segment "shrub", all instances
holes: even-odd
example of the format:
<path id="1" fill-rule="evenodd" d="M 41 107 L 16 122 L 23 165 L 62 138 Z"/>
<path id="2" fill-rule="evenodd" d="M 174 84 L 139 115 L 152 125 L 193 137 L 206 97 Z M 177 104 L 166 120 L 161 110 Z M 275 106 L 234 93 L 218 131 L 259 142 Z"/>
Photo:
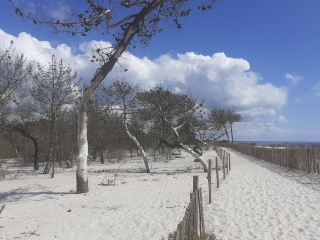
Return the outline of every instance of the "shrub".
<path id="1" fill-rule="evenodd" d="M 182 155 L 181 153 L 172 153 L 173 156 Z"/>
<path id="2" fill-rule="evenodd" d="M 194 162 L 200 162 L 200 160 L 198 159 L 194 159 Z"/>
<path id="3" fill-rule="evenodd" d="M 213 232 L 209 233 L 206 233 L 199 235 L 195 232 L 192 232 L 191 235 L 190 240 L 215 240 L 217 239 L 214 233 Z"/>

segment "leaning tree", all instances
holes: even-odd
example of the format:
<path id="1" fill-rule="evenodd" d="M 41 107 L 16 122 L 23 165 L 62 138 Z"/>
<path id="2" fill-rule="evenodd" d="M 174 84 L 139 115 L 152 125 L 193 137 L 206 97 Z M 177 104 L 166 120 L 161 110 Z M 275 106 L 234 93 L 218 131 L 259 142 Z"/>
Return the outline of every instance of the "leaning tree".
<path id="1" fill-rule="evenodd" d="M 43 24 L 49 27 L 54 34 L 62 33 L 66 33 L 73 36 L 80 35 L 85 36 L 92 31 L 99 31 L 103 34 L 111 35 L 114 41 L 110 47 L 96 49 L 94 57 L 92 61 L 98 61 L 101 65 L 94 75 L 89 86 L 85 91 L 82 97 L 79 105 L 78 120 L 78 160 L 76 177 L 77 181 L 77 193 L 83 193 L 88 192 L 87 160 L 88 150 L 86 104 L 92 94 L 97 87 L 110 72 L 121 56 L 130 44 L 140 42 L 143 46 L 147 46 L 154 35 L 162 32 L 166 24 L 171 22 L 178 28 L 182 28 L 181 19 L 189 15 L 195 6 L 204 11 L 212 8 L 216 0 L 203 0 L 199 1 L 193 0 L 113 0 L 106 1 L 102 0 L 80 0 L 67 6 L 58 14 L 53 15 L 45 11 L 46 8 L 38 4 L 33 4 L 33 8 L 27 5 L 24 9 L 16 4 L 14 0 L 11 0 L 15 8 L 15 12 L 23 18 L 28 19 L 39 25 Z"/>
<path id="2" fill-rule="evenodd" d="M 150 171 L 147 154 L 146 153 L 139 141 L 130 131 L 128 125 L 130 125 L 132 117 L 138 108 L 136 98 L 137 93 L 139 90 L 139 85 L 132 85 L 128 82 L 124 80 L 115 79 L 112 84 L 108 88 L 102 88 L 107 97 L 114 99 L 112 104 L 117 107 L 112 110 L 116 111 L 121 112 L 120 116 L 126 133 L 129 138 L 133 141 L 143 158 L 146 170 L 149 174 Z"/>
<path id="3" fill-rule="evenodd" d="M 193 119 L 197 116 L 201 115 L 203 102 L 199 102 L 196 98 L 184 93 L 174 93 L 170 88 L 166 89 L 160 85 L 152 89 L 140 92 L 137 95 L 137 99 L 142 107 L 139 110 L 139 114 L 144 118 L 151 121 L 155 125 L 161 123 L 161 135 L 158 135 L 159 145 L 164 144 L 170 148 L 181 148 L 196 158 L 200 160 L 205 172 L 209 171 L 208 170 L 205 158 L 202 155 L 202 149 L 198 146 L 192 149 L 189 148 L 183 141 L 179 132 L 184 126 L 190 125 Z M 167 137 L 163 135 L 163 129 L 170 133 Z"/>
<path id="4" fill-rule="evenodd" d="M 231 137 L 231 142 L 233 142 L 233 131 L 232 127 L 234 123 L 239 122 L 241 122 L 242 119 L 241 114 L 236 113 L 234 110 L 226 109 L 228 110 L 216 108 L 214 108 L 209 111 L 208 116 L 208 121 L 209 125 L 213 130 L 220 131 L 224 132 L 227 137 L 227 138 L 230 143 L 230 138 L 229 134 L 228 129 L 230 129 Z"/>

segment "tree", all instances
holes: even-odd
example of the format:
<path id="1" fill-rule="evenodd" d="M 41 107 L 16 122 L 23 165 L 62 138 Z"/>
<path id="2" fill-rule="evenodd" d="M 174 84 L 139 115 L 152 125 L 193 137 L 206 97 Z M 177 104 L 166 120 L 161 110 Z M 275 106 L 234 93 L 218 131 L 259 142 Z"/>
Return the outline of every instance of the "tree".
<path id="1" fill-rule="evenodd" d="M 1 123 L 4 129 L 10 127 L 10 131 L 17 131 L 33 141 L 35 144 L 36 139 L 31 136 L 28 131 L 25 131 L 21 121 L 17 124 L 19 117 L 17 114 L 17 105 L 21 101 L 17 101 L 26 97 L 26 93 L 25 88 L 26 87 L 32 72 L 33 68 L 33 63 L 27 63 L 25 58 L 23 54 L 15 54 L 14 44 L 12 40 L 9 46 L 5 48 L 0 50 L 0 111 Z M 34 168 L 36 171 L 39 167 L 38 162 L 38 150 L 35 146 L 34 161 Z"/>
<path id="2" fill-rule="evenodd" d="M 117 107 L 113 110 L 120 111 L 122 116 L 121 116 L 124 128 L 129 138 L 134 142 L 143 158 L 146 170 L 149 174 L 150 171 L 147 154 L 136 137 L 130 132 L 128 126 L 130 122 L 132 114 L 137 111 L 136 94 L 139 89 L 138 85 L 133 86 L 127 82 L 123 80 L 114 80 L 112 84 L 109 88 L 104 88 L 105 94 L 110 96 L 110 98 L 115 98 L 115 101 L 112 103 Z"/>
<path id="3" fill-rule="evenodd" d="M 123 0 L 125 1 L 111 0 L 107 2 L 100 0 L 86 0 L 81 3 L 75 8 L 65 8 L 75 10 L 62 11 L 60 15 L 51 17 L 38 4 L 34 9 L 28 10 L 23 10 L 12 0 L 16 14 L 26 19 L 30 19 L 36 24 L 44 24 L 50 27 L 53 33 L 57 34 L 63 32 L 72 35 L 80 35 L 85 36 L 91 31 L 97 30 L 104 34 L 113 29 L 114 44 L 109 48 L 105 49 L 97 48 L 93 61 L 98 61 L 101 65 L 92 79 L 90 84 L 84 93 L 79 104 L 78 121 L 78 161 L 76 177 L 77 181 L 77 193 L 84 193 L 89 191 L 88 183 L 87 168 L 88 145 L 87 138 L 87 127 L 86 104 L 94 91 L 103 80 L 107 76 L 134 38 L 144 46 L 148 45 L 154 35 L 163 31 L 164 23 L 172 19 L 177 28 L 181 28 L 180 19 L 189 15 L 191 11 L 193 2 L 196 2 L 200 10 L 204 11 L 211 8 L 216 0 L 193 1 L 181 0 L 157 0 L 143 1 L 139 0 L 133 1 Z M 111 19 L 116 21 L 111 24 Z"/>
<path id="4" fill-rule="evenodd" d="M 7 119 L 6 124 L 6 126 L 10 129 L 19 133 L 24 137 L 31 140 L 33 144 L 34 148 L 33 160 L 34 166 L 34 170 L 39 170 L 39 154 L 40 150 L 39 137 L 40 130 L 39 127 L 39 123 L 36 118 L 36 117 L 30 110 L 29 105 L 30 107 L 29 102 L 20 102 L 14 109 L 11 113 L 14 115 L 14 119 Z"/>
<path id="5" fill-rule="evenodd" d="M 180 93 L 175 93 L 168 89 L 164 89 L 163 86 L 158 86 L 153 89 L 141 92 L 137 94 L 137 98 L 143 108 L 139 110 L 140 114 L 145 118 L 152 121 L 154 125 L 161 123 L 161 134 L 158 138 L 160 144 L 164 144 L 171 148 L 181 148 L 196 158 L 200 160 L 205 172 L 208 170 L 205 158 L 202 155 L 202 150 L 197 146 L 192 149 L 188 148 L 183 142 L 179 133 L 180 129 L 191 122 L 194 117 L 202 111 L 203 102 L 198 103 L 197 99 L 192 97 L 188 94 Z M 170 130 L 170 133 L 173 138 L 173 142 L 169 143 L 169 137 L 165 138 L 162 132 L 169 132 L 165 130 Z"/>
<path id="6" fill-rule="evenodd" d="M 232 125 L 236 122 L 241 122 L 242 119 L 241 114 L 237 114 L 234 110 L 230 110 L 230 109 L 227 110 L 215 108 L 210 110 L 208 118 L 208 121 L 212 129 L 218 131 L 224 131 L 225 135 L 226 135 L 229 142 L 230 142 L 229 130 L 227 129 L 230 129 L 232 142 L 233 142 L 233 136 Z"/>
<path id="7" fill-rule="evenodd" d="M 93 159 L 95 159 L 98 152 L 100 155 L 100 161 L 103 165 L 105 162 L 104 157 L 104 153 L 108 150 L 109 154 L 113 150 L 115 150 L 110 148 L 115 144 L 111 144 L 116 141 L 116 137 L 122 134 L 121 128 L 122 124 L 120 124 L 121 121 L 119 116 L 111 111 L 111 104 L 108 98 L 104 97 L 103 92 L 100 95 L 94 93 L 88 103 L 88 107 L 87 111 L 90 118 L 88 125 L 88 134 L 89 150 L 93 156 Z"/>
<path id="8" fill-rule="evenodd" d="M 0 50 L 0 110 L 17 101 L 17 99 L 21 98 L 23 93 L 22 88 L 23 83 L 26 83 L 29 75 L 32 70 L 32 64 L 27 64 L 26 59 L 23 54 L 15 54 L 14 44 L 12 40 L 9 46 L 5 48 Z"/>
<path id="9" fill-rule="evenodd" d="M 72 69 L 64 64 L 63 60 L 57 61 L 53 55 L 49 63 L 48 61 L 48 66 L 37 64 L 37 71 L 34 71 L 32 75 L 32 85 L 30 89 L 30 93 L 32 97 L 29 107 L 33 113 L 38 114 L 42 118 L 50 122 L 50 126 L 49 141 L 50 141 L 47 164 L 44 170 L 44 173 L 49 173 L 52 163 L 52 179 L 54 176 L 54 167 L 57 156 L 57 141 L 58 133 L 57 122 L 62 116 L 65 110 L 67 110 L 70 105 L 74 104 L 76 98 L 79 93 L 76 85 L 77 75 Z"/>

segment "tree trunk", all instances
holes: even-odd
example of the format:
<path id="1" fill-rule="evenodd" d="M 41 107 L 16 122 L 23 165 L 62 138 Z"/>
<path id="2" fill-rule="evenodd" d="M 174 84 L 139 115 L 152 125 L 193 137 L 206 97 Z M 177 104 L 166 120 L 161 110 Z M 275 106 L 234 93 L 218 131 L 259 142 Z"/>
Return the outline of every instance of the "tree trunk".
<path id="1" fill-rule="evenodd" d="M 41 149 L 39 149 L 37 137 L 33 137 L 27 130 L 22 129 L 18 127 L 13 127 L 9 126 L 9 128 L 14 130 L 22 134 L 23 136 L 28 138 L 31 139 L 34 145 L 35 150 L 34 151 L 34 170 L 39 170 L 39 150 Z"/>
<path id="2" fill-rule="evenodd" d="M 100 149 L 100 160 L 102 164 L 106 163 L 104 161 L 104 157 L 103 150 Z"/>
<path id="3" fill-rule="evenodd" d="M 86 105 L 86 101 L 84 102 L 82 97 L 80 104 L 78 119 L 78 153 L 76 177 L 77 189 L 77 193 L 85 193 L 89 191 L 88 183 L 87 168 L 88 145 L 87 136 L 87 126 Z"/>
<path id="4" fill-rule="evenodd" d="M 134 142 L 139 150 L 141 155 L 142 155 L 144 162 L 147 174 L 148 173 L 150 173 L 150 169 L 148 163 L 148 159 L 146 154 L 143 148 L 140 144 L 138 140 L 130 133 L 127 127 L 127 126 L 126 122 L 124 125 L 125 125 L 125 130 L 130 139 Z"/>
<path id="5" fill-rule="evenodd" d="M 104 64 L 92 80 L 90 86 L 86 90 L 83 95 L 81 99 L 78 114 L 78 127 L 77 131 L 78 135 L 78 160 L 76 177 L 77 181 L 77 193 L 85 193 L 89 191 L 88 185 L 87 168 L 88 143 L 87 140 L 87 123 L 86 108 L 86 104 L 92 94 L 96 88 L 110 72 L 137 32 L 140 27 L 140 24 L 149 13 L 155 9 L 158 5 L 162 3 L 162 0 L 157 0 L 152 2 L 147 6 L 144 7 L 135 17 L 128 28 L 125 32 L 123 37 L 121 41 L 114 52 L 110 57 L 108 61 Z"/>
<path id="6" fill-rule="evenodd" d="M 233 133 L 232 124 L 230 125 L 231 131 L 231 142 L 232 144 L 234 140 L 233 136 Z"/>
<path id="7" fill-rule="evenodd" d="M 34 170 L 39 170 L 39 158 L 38 156 L 39 152 L 38 143 L 36 142 L 34 142 L 35 149 L 34 154 Z"/>
<path id="8" fill-rule="evenodd" d="M 198 154 L 191 149 L 187 147 L 187 146 L 182 143 L 180 143 L 181 148 L 183 148 L 183 149 L 194 157 L 200 160 L 201 163 L 203 167 L 204 171 L 204 172 L 208 172 L 208 169 L 206 161 L 204 157 Z"/>
<path id="9" fill-rule="evenodd" d="M 224 129 L 228 140 L 229 143 L 230 141 L 229 134 L 227 129 L 225 125 L 223 124 Z"/>

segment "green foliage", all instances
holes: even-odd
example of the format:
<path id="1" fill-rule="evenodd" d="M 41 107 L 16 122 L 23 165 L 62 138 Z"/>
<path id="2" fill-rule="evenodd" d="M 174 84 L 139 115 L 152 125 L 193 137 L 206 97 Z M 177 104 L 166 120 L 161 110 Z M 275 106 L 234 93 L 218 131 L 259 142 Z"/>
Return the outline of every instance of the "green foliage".
<path id="1" fill-rule="evenodd" d="M 175 158 L 184 158 L 182 156 L 176 155 Z"/>
<path id="2" fill-rule="evenodd" d="M 192 232 L 191 235 L 190 240 L 215 240 L 217 239 L 214 233 L 213 232 L 209 233 L 206 233 L 199 235 L 195 232 Z"/>
<path id="3" fill-rule="evenodd" d="M 201 161 L 197 158 L 198 159 L 194 159 L 194 162 L 199 162 Z"/>
<path id="4" fill-rule="evenodd" d="M 181 153 L 172 153 L 173 156 L 183 155 Z"/>

